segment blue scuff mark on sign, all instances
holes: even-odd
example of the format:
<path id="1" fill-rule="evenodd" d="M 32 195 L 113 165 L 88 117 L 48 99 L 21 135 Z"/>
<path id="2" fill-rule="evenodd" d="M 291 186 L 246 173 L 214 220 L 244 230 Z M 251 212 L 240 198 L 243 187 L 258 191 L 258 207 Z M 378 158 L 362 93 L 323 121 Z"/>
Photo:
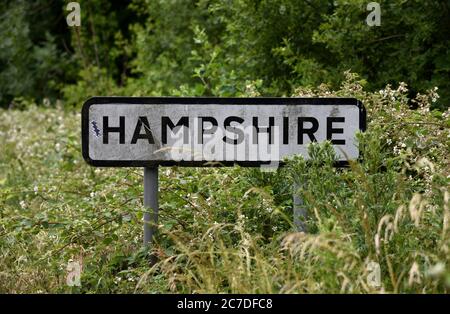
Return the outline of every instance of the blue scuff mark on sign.
<path id="1" fill-rule="evenodd" d="M 91 123 L 96 137 L 100 137 L 101 133 L 100 134 L 100 129 L 98 128 L 97 123 L 96 121 L 92 121 Z"/>

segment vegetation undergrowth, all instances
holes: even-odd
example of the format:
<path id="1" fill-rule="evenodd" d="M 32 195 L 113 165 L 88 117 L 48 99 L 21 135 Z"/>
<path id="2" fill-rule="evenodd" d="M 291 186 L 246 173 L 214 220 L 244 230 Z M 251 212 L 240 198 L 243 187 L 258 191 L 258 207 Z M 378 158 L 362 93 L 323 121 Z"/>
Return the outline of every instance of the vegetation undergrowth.
<path id="1" fill-rule="evenodd" d="M 438 97 L 436 90 L 409 100 L 407 85 L 401 84 L 396 88 L 389 86 L 377 93 L 365 92 L 361 79 L 347 71 L 347 78 L 338 91 L 332 91 L 325 84 L 313 89 L 298 88 L 292 96 L 335 96 L 356 97 L 364 103 L 368 113 L 368 130 L 359 136 L 362 158 L 343 169 L 333 167 L 334 152 L 328 143 L 309 145 L 309 160 L 298 157 L 286 161 L 286 165 L 271 173 L 251 168 L 160 168 L 160 213 L 157 238 L 151 253 L 157 257 L 157 264 L 149 265 L 148 253 L 142 246 L 142 171 L 138 168 L 92 168 L 84 163 L 80 150 L 80 115 L 59 106 L 48 107 L 28 105 L 26 110 L 12 109 L 0 111 L 0 293 L 22 292 L 141 293 L 184 292 L 193 293 L 358 293 L 409 292 L 426 293 L 449 292 L 450 286 L 449 134 L 449 112 L 431 111 L 430 106 Z M 308 216 L 308 233 L 295 232 L 292 223 L 292 187 L 294 182 L 300 183 L 298 193 L 304 200 Z M 68 261 L 76 261 L 82 266 L 81 287 L 66 286 Z M 257 86 L 249 84 L 247 95 L 258 96 Z M 412 102 L 417 109 L 409 109 Z"/>

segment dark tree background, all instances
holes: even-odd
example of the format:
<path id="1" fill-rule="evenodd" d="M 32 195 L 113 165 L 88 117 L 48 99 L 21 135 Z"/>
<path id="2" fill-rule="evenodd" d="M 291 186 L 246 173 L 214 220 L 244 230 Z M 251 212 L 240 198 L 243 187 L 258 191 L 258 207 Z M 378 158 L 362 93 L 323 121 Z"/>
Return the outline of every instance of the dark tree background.
<path id="1" fill-rule="evenodd" d="M 88 97 L 94 95 L 194 95 L 239 96 L 249 82 L 255 82 L 263 95 L 281 96 L 288 95 L 296 86 L 316 86 L 323 83 L 335 86 L 342 80 L 344 71 L 350 70 L 364 77 L 367 89 L 376 90 L 388 84 L 396 85 L 403 80 L 408 84 L 413 94 L 438 86 L 441 97 L 436 104 L 437 108 L 446 109 L 450 101 L 450 1 L 391 0 L 381 2 L 381 27 L 369 27 L 366 23 L 368 0 L 342 1 L 319 0 L 315 1 L 281 0 L 173 0 L 130 0 L 126 1 L 80 0 L 82 24 L 80 28 L 67 27 L 65 6 L 71 1 L 53 0 L 7 0 L 0 3 L 0 105 L 5 107 L 15 100 L 63 99 L 68 106 L 78 106 Z"/>

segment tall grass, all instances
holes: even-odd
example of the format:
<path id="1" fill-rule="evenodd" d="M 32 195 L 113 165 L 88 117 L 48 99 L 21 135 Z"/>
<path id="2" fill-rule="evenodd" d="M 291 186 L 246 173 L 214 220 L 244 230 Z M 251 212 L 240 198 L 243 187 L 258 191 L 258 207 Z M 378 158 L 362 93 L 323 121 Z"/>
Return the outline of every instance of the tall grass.
<path id="1" fill-rule="evenodd" d="M 29 106 L 24 110 L 13 109 L 0 111 L 0 292 L 117 292 L 156 293 L 167 292 L 212 293 L 426 293 L 449 292 L 450 286 L 449 132 L 449 112 L 430 111 L 429 106 L 437 97 L 436 90 L 409 100 L 404 83 L 394 90 L 390 85 L 378 93 L 366 93 L 359 78 L 349 73 L 348 78 L 339 91 L 331 91 L 324 85 L 314 90 L 298 89 L 293 96 L 353 96 L 363 101 L 368 111 L 369 129 L 359 137 L 363 160 L 352 162 L 347 170 L 333 168 L 334 153 L 328 143 L 309 147 L 311 159 L 294 158 L 275 173 L 264 173 L 256 169 L 238 168 L 160 168 L 160 217 L 156 242 L 151 253 L 158 258 L 156 264 L 148 265 L 148 251 L 142 248 L 142 172 L 138 169 L 94 169 L 84 164 L 80 152 L 80 115 L 56 106 L 52 108 Z M 305 183 L 298 192 L 303 199 L 308 213 L 308 233 L 295 232 L 292 225 L 292 185 L 294 181 Z M 82 265 L 81 287 L 66 286 L 67 264 L 72 260 Z"/>

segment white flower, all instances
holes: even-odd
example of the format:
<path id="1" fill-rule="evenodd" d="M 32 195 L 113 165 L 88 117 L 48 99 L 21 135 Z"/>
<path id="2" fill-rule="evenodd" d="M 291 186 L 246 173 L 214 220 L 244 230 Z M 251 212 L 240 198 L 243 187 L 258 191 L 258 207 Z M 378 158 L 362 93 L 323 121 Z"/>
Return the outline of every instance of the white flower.
<path id="1" fill-rule="evenodd" d="M 39 190 L 37 185 L 35 185 L 34 188 L 34 192 L 36 195 Z"/>
<path id="2" fill-rule="evenodd" d="M 406 92 L 408 91 L 407 86 L 407 84 L 403 82 L 402 81 L 399 85 L 398 89 L 396 90 L 399 92 Z"/>
<path id="3" fill-rule="evenodd" d="M 23 210 L 26 206 L 26 204 L 24 200 L 22 200 L 21 202 L 20 200 L 20 205 Z"/>

